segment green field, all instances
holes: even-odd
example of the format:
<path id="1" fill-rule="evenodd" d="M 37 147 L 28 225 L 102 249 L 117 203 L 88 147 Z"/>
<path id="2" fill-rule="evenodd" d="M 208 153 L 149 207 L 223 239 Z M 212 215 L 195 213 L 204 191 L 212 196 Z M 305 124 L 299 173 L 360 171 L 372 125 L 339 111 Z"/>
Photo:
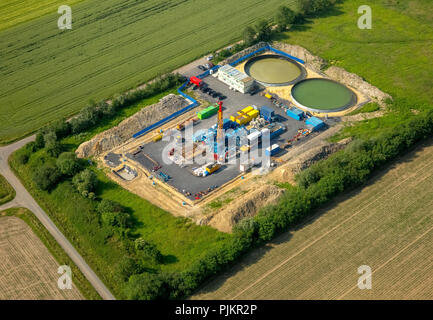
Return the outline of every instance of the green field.
<path id="1" fill-rule="evenodd" d="M 349 136 L 371 136 L 399 125 L 415 115 L 410 109 L 425 110 L 432 108 L 433 98 L 433 54 L 432 1 L 396 1 L 348 0 L 320 18 L 309 21 L 304 25 L 298 26 L 292 31 L 278 37 L 284 41 L 303 46 L 315 54 L 327 59 L 331 65 L 339 66 L 359 75 L 383 91 L 394 96 L 395 102 L 391 109 L 396 111 L 384 117 L 363 122 L 362 125 L 348 128 L 340 137 Z M 359 6 L 364 4 L 371 5 L 373 16 L 373 30 L 360 30 L 357 26 L 358 15 L 357 10 Z"/>
<path id="2" fill-rule="evenodd" d="M 250 0 L 246 1 L 178 0 L 161 1 L 109 0 L 105 1 L 87 0 L 73 6 L 73 30 L 59 31 L 57 27 L 58 12 L 0 31 L 0 72 L 2 79 L 0 86 L 0 143 L 5 143 L 34 131 L 49 121 L 76 113 L 91 99 L 100 100 L 144 82 L 159 74 L 174 70 L 192 60 L 240 38 L 243 28 L 260 18 L 273 16 L 280 1 Z M 288 0 L 283 2 L 292 4 L 293 0 Z"/>
<path id="3" fill-rule="evenodd" d="M 12 187 L 2 175 L 0 175 L 0 205 L 8 202 L 14 199 L 15 195 L 15 191 Z"/>
<path id="4" fill-rule="evenodd" d="M 0 31 L 42 16 L 49 13 L 57 12 L 58 7 L 62 5 L 67 5 L 71 6 L 76 3 L 77 3 L 83 0 L 26 0 L 23 5 L 23 1 L 11 0 L 3 0 L 0 6 L 1 15 L 0 18 Z"/>

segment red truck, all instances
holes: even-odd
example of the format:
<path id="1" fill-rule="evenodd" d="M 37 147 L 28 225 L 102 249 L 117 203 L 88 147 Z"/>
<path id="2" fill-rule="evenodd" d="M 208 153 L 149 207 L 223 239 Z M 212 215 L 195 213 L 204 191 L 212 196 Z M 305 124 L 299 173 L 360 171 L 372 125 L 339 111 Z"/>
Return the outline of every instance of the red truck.
<path id="1" fill-rule="evenodd" d="M 190 79 L 190 83 L 197 85 L 199 88 L 203 83 L 203 81 L 197 77 L 193 76 L 195 77 L 191 77 Z"/>

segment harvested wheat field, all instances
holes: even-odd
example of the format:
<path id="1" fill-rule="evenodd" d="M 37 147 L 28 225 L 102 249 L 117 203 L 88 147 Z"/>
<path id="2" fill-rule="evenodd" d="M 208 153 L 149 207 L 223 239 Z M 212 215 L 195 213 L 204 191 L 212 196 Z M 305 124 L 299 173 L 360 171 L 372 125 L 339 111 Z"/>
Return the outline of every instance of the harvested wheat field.
<path id="1" fill-rule="evenodd" d="M 272 243 L 247 255 L 236 267 L 220 277 L 207 284 L 193 299 L 433 299 L 433 293 L 433 188 L 433 141 L 430 141 L 389 167 L 384 173 L 373 178 L 369 185 L 342 198 L 338 199 L 310 221 L 296 230 L 281 235 Z M 372 290 L 360 290 L 357 285 L 359 276 L 357 268 L 362 265 L 369 265 L 372 270 Z"/>
<path id="2" fill-rule="evenodd" d="M 57 274 L 58 264 L 44 245 L 25 222 L 17 217 L 8 216 L 6 217 L 0 217 L 0 300 L 62 300 L 83 299 L 81 294 L 73 285 L 72 290 L 62 290 L 58 289 L 57 282 L 60 275 Z"/>

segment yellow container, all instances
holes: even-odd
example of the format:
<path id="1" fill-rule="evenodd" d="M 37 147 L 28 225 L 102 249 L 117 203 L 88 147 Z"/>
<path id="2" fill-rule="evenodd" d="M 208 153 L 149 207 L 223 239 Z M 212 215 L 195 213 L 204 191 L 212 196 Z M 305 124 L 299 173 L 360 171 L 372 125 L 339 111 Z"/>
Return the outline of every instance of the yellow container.
<path id="1" fill-rule="evenodd" d="M 249 112 L 254 110 L 255 109 L 251 106 L 248 107 L 242 110 L 242 112 L 246 113 L 250 113 Z"/>
<path id="2" fill-rule="evenodd" d="M 244 152 L 248 152 L 250 150 L 250 146 L 246 145 L 245 145 L 241 147 L 240 150 L 240 151 Z"/>
<path id="3" fill-rule="evenodd" d="M 211 174 L 218 170 L 221 166 L 222 165 L 216 164 L 212 166 L 206 168 L 206 171 Z"/>
<path id="4" fill-rule="evenodd" d="M 155 136 L 153 139 L 154 142 L 158 142 L 158 141 L 162 140 L 163 136 L 162 134 Z"/>
<path id="5" fill-rule="evenodd" d="M 248 123 L 252 120 L 252 118 L 246 115 L 243 116 L 235 121 L 240 125 L 244 125 Z"/>
<path id="6" fill-rule="evenodd" d="M 269 99 L 272 99 L 272 96 L 269 94 L 265 94 L 265 97 Z"/>
<path id="7" fill-rule="evenodd" d="M 257 118 L 260 114 L 261 113 L 257 110 L 253 110 L 249 112 L 248 115 L 249 116 L 253 119 Z"/>

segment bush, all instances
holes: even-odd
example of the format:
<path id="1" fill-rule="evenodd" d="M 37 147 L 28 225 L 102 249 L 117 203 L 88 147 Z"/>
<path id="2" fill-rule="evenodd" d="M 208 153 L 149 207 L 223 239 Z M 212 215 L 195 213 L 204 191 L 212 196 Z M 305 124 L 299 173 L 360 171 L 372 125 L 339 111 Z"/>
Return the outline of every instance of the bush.
<path id="1" fill-rule="evenodd" d="M 117 202 L 105 199 L 102 199 L 100 203 L 99 203 L 97 207 L 97 211 L 101 214 L 107 212 L 123 212 L 124 210 L 124 208 L 118 203 Z"/>
<path id="2" fill-rule="evenodd" d="M 29 156 L 28 152 L 19 152 L 16 157 L 16 162 L 17 160 L 18 164 L 23 165 L 27 164 L 29 160 Z"/>
<path id="3" fill-rule="evenodd" d="M 37 134 L 36 133 L 35 145 L 37 149 L 41 149 L 45 147 L 45 145 L 44 134 L 42 130 L 39 130 Z"/>
<path id="4" fill-rule="evenodd" d="M 81 166 L 74 152 L 65 152 L 61 154 L 60 155 L 56 162 L 56 164 L 60 171 L 63 175 L 72 176 L 76 174 L 81 170 Z"/>
<path id="5" fill-rule="evenodd" d="M 143 270 L 140 266 L 136 259 L 129 257 L 124 257 L 118 264 L 116 267 L 116 271 L 115 271 L 117 279 L 122 282 L 126 282 L 133 275 L 139 274 L 143 272 Z"/>
<path id="6" fill-rule="evenodd" d="M 251 45 L 255 42 L 256 38 L 256 32 L 251 26 L 247 26 L 244 31 L 243 34 L 243 40 L 247 47 Z"/>
<path id="7" fill-rule="evenodd" d="M 279 6 L 277 14 L 275 18 L 277 26 L 277 31 L 281 32 L 285 31 L 289 28 L 291 27 L 295 20 L 295 13 L 289 8 L 285 6 Z"/>
<path id="8" fill-rule="evenodd" d="M 103 212 L 101 215 L 101 220 L 104 226 L 116 227 L 121 229 L 125 229 L 129 228 L 131 224 L 130 221 L 130 216 L 128 213 L 122 212 Z"/>
<path id="9" fill-rule="evenodd" d="M 33 180 L 39 189 L 47 191 L 51 190 L 56 186 L 59 181 L 61 177 L 61 174 L 59 170 L 56 166 L 49 164 L 45 164 L 42 166 L 37 168 L 34 173 L 33 176 Z"/>
<path id="10" fill-rule="evenodd" d="M 152 274 L 145 273 L 138 275 L 132 275 L 129 280 L 125 288 L 125 294 L 128 299 L 135 300 L 149 300 L 166 299 L 169 295 L 169 291 L 167 287 L 167 283 L 161 279 L 158 275 Z"/>
<path id="11" fill-rule="evenodd" d="M 255 28 L 257 35 L 257 41 L 269 41 L 271 38 L 272 34 L 272 30 L 270 24 L 265 20 L 261 20 L 256 24 Z"/>
<path id="12" fill-rule="evenodd" d="M 58 157 L 62 150 L 62 146 L 61 145 L 58 141 L 56 134 L 52 131 L 50 131 L 44 135 L 44 142 L 45 148 L 48 154 L 53 157 Z"/>
<path id="13" fill-rule="evenodd" d="M 135 247 L 137 255 L 143 263 L 144 262 L 149 261 L 149 262 L 154 263 L 161 263 L 162 261 L 163 256 L 154 244 L 149 242 L 142 238 L 139 238 L 135 240 Z"/>
<path id="14" fill-rule="evenodd" d="M 91 193 L 96 189 L 98 181 L 96 174 L 92 171 L 88 169 L 85 169 L 85 170 L 75 175 L 72 181 L 75 186 L 80 194 L 81 194 L 85 197 L 89 197 L 89 193 Z"/>

